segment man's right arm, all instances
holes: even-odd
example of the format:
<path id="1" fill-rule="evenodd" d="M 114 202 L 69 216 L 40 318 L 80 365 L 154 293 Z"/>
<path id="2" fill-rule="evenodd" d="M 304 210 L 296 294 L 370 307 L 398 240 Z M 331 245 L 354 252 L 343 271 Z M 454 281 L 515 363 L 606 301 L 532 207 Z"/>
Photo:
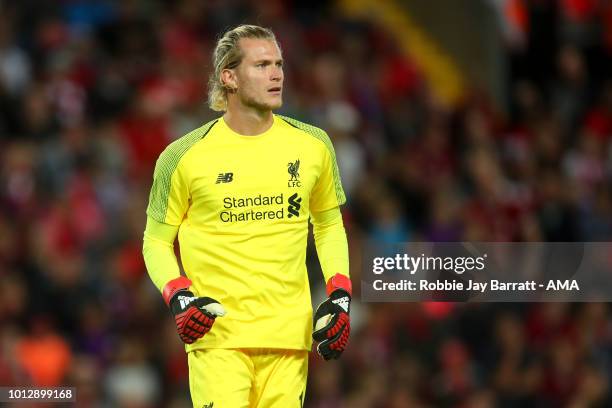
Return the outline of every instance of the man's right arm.
<path id="1" fill-rule="evenodd" d="M 174 279 L 180 277 L 180 271 L 177 259 L 174 250 L 174 242 L 178 232 L 179 227 L 172 225 L 161 223 L 148 216 L 143 242 L 143 255 L 148 273 L 155 286 L 162 292 L 167 283 Z"/>
<path id="2" fill-rule="evenodd" d="M 217 300 L 207 297 L 197 297 L 190 289 L 192 283 L 187 277 L 180 275 L 180 271 L 174 251 L 174 242 L 180 225 L 188 209 L 190 196 L 188 178 L 181 163 L 181 159 L 186 150 L 180 141 L 176 141 L 164 150 L 157 161 L 147 209 L 147 223 L 143 243 L 143 254 L 149 275 L 155 285 L 161 292 L 164 300 L 174 317 L 178 333 L 183 342 L 191 344 L 206 334 L 211 328 L 217 316 L 223 316 L 226 312 Z"/>
<path id="3" fill-rule="evenodd" d="M 216 317 L 224 315 L 225 311 L 216 300 L 206 297 L 197 297 L 190 291 L 191 281 L 180 274 L 178 263 L 174 251 L 174 243 L 179 227 L 159 222 L 148 216 L 144 235 L 143 246 L 143 255 L 149 276 L 159 290 L 174 316 L 179 336 L 185 343 L 190 344 L 204 335 L 211 329 Z"/>
<path id="4" fill-rule="evenodd" d="M 190 196 L 188 178 L 184 166 L 181 162 L 186 150 L 182 148 L 181 140 L 177 140 L 168 146 L 160 155 L 156 163 L 153 178 L 147 209 L 147 225 L 144 233 L 143 254 L 149 275 L 157 288 L 164 294 L 164 290 L 169 282 L 180 277 L 180 269 L 174 251 L 174 243 L 180 225 L 188 209 Z"/>

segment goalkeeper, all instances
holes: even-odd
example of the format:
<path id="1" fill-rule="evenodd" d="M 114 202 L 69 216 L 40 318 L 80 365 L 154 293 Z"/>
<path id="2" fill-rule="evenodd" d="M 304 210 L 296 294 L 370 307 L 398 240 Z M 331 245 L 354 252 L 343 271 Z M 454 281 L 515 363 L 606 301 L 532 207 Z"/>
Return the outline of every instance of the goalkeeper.
<path id="1" fill-rule="evenodd" d="M 284 76 L 282 54 L 273 33 L 263 27 L 243 25 L 226 32 L 218 41 L 213 54 L 214 71 L 209 81 L 209 105 L 213 110 L 224 112 L 222 116 L 203 125 L 169 145 L 157 160 L 148 206 L 143 252 L 149 274 L 175 319 L 178 334 L 186 345 L 189 367 L 191 397 L 195 407 L 295 407 L 303 405 L 306 386 L 308 354 L 314 337 L 318 352 L 325 360 L 338 358 L 346 347 L 350 330 L 351 283 L 348 276 L 348 246 L 339 206 L 346 202 L 330 137 L 321 129 L 272 112 L 281 107 Z M 325 279 L 328 298 L 317 309 L 314 319 L 317 330 L 313 331 L 313 316 L 305 260 L 309 218 L 313 225 L 316 246 Z M 174 250 L 174 242 L 177 235 L 185 276 L 181 276 Z"/>

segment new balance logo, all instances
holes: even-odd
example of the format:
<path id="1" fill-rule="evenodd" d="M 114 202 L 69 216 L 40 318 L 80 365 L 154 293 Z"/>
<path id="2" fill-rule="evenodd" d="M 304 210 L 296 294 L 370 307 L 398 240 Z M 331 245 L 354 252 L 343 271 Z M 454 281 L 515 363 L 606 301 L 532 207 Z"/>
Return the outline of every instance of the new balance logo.
<path id="1" fill-rule="evenodd" d="M 292 218 L 293 216 L 298 217 L 299 217 L 299 211 L 301 207 L 301 204 L 302 198 L 298 197 L 297 193 L 294 193 L 293 195 L 289 197 L 288 202 L 289 202 L 288 211 L 288 218 Z"/>
<path id="2" fill-rule="evenodd" d="M 207 404 L 204 404 L 202 408 L 213 408 L 214 406 L 214 402 L 211 402 Z"/>
<path id="3" fill-rule="evenodd" d="M 348 313 L 349 305 L 349 298 L 347 296 L 331 301 L 335 304 L 339 305 L 344 311 Z"/>
<path id="4" fill-rule="evenodd" d="M 233 175 L 235 175 L 231 172 L 227 172 L 229 173 L 220 173 L 217 178 L 216 180 L 216 184 L 223 183 L 229 183 L 233 181 Z"/>
<path id="5" fill-rule="evenodd" d="M 191 297 L 180 295 L 178 297 L 180 304 L 181 309 L 185 309 L 192 301 L 196 299 L 195 297 Z"/>

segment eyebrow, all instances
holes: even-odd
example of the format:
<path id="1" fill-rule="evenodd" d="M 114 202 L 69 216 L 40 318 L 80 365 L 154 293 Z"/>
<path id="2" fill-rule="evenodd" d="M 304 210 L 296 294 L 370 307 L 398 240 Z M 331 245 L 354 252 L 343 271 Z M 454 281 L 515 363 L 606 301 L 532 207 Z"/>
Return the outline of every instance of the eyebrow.
<path id="1" fill-rule="evenodd" d="M 284 60 L 282 59 L 283 58 L 274 60 L 268 59 L 263 59 L 255 60 L 254 63 L 258 63 L 267 62 L 284 62 Z"/>

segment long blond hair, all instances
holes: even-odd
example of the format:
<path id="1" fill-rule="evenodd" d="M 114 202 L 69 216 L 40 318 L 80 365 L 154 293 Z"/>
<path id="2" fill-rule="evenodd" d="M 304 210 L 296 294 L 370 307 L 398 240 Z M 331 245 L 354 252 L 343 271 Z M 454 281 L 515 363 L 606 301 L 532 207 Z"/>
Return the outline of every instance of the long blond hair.
<path id="1" fill-rule="evenodd" d="M 208 93 L 208 103 L 210 108 L 215 111 L 227 111 L 227 100 L 228 86 L 221 81 L 221 72 L 225 69 L 231 69 L 237 67 L 243 58 L 243 54 L 238 44 L 240 39 L 247 38 L 268 39 L 277 43 L 275 35 L 270 29 L 254 25 L 240 25 L 224 33 L 222 37 L 218 40 L 213 55 L 214 71 L 210 74 Z"/>

